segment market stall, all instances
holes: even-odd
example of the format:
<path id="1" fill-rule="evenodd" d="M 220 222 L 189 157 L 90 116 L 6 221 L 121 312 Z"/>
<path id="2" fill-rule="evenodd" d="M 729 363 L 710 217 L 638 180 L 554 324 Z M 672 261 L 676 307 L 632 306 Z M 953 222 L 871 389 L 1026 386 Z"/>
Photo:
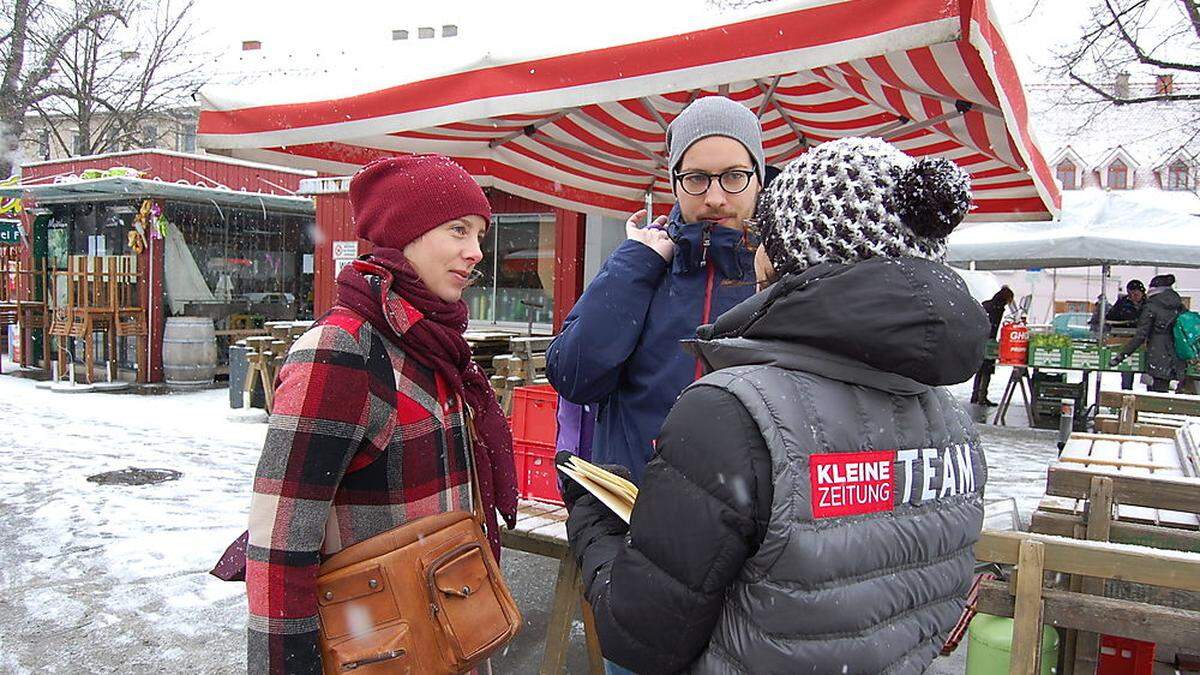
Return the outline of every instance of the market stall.
<path id="1" fill-rule="evenodd" d="M 268 68 L 228 87 L 213 83 L 200 91 L 199 144 L 233 156 L 347 176 L 372 159 L 406 153 L 438 152 L 455 158 L 486 188 L 569 211 L 624 217 L 648 204 L 655 213 L 666 213 L 673 201 L 664 145 L 665 126 L 696 97 L 724 93 L 755 111 L 761 120 L 768 164 L 784 165 L 816 144 L 840 137 L 869 135 L 885 138 L 913 156 L 937 155 L 953 160 L 970 172 L 977 205 L 969 219 L 1048 220 L 1058 211 L 1059 195 L 1049 168 L 1031 136 L 1024 94 L 989 2 L 851 0 L 835 3 L 799 0 L 758 5 L 727 14 L 690 14 L 646 6 L 654 18 L 597 17 L 621 26 L 588 25 L 587 29 L 464 39 L 438 46 L 436 58 L 382 58 L 321 64 L 323 73 L 304 70 L 293 75 Z M 512 249 L 494 270 L 530 288 L 549 288 L 549 261 L 554 261 L 554 316 L 560 319 L 582 289 L 579 283 L 559 283 L 566 267 L 582 265 L 582 249 L 566 245 L 582 239 L 582 229 L 560 217 L 556 225 L 559 240 L 551 253 L 544 230 L 527 238 L 528 253 Z M 332 242 L 354 239 L 345 208 L 320 224 L 331 240 L 317 249 L 318 297 L 332 286 L 337 263 Z M 319 208 L 340 189 L 333 184 L 314 186 Z"/>
<path id="2" fill-rule="evenodd" d="M 949 236 L 947 259 L 951 264 L 976 270 L 996 270 L 1094 266 L 1101 266 L 1105 282 L 1113 265 L 1147 265 L 1165 268 L 1200 268 L 1200 216 L 1189 216 L 1151 206 L 1117 191 L 1086 191 L 1065 195 L 1062 218 L 1050 223 L 987 223 L 961 229 Z M 1108 364 L 1130 336 L 1129 330 L 1114 335 L 1106 322 L 1101 322 L 1098 334 L 1085 338 L 1073 338 L 1047 330 L 1030 334 L 1024 361 L 1011 364 L 1039 370 L 1076 371 L 1083 373 L 1083 383 L 1072 386 L 1063 379 L 1032 378 L 1032 407 L 1057 410 L 1059 398 L 1077 399 L 1081 416 L 1085 408 L 1087 381 L 1091 374 L 1109 371 L 1143 372 L 1144 355 L 1139 351 L 1113 369 Z M 1108 300 L 1102 291 L 1099 313 L 1104 316 Z M 1096 401 L 1099 397 L 1100 375 L 1095 376 Z"/>
<path id="3" fill-rule="evenodd" d="M 311 319 L 312 228 L 314 208 L 310 199 L 292 196 L 278 184 L 290 181 L 293 186 L 311 173 L 274 170 L 237 161 L 195 158 L 156 151 L 78 159 L 66 166 L 46 163 L 25 168 L 23 183 L 0 188 L 0 196 L 21 198 L 26 206 L 27 274 L 22 284 L 24 295 L 41 300 L 46 311 L 22 325 L 24 365 L 57 363 L 59 376 L 72 376 L 72 363 L 83 366 L 81 379 L 157 381 L 169 381 L 210 380 L 223 361 L 228 341 L 264 331 L 265 321 Z M 170 172 L 145 165 L 148 160 L 178 160 L 194 179 L 172 178 Z M 247 190 L 246 174 L 270 174 L 263 177 L 280 193 Z M 93 371 L 98 362 L 107 368 L 102 378 Z"/>

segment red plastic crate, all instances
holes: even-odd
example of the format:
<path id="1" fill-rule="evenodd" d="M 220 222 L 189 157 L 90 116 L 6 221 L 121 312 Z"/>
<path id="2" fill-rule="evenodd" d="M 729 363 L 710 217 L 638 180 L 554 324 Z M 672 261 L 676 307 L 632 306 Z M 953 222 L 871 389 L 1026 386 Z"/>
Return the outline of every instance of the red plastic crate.
<path id="1" fill-rule="evenodd" d="M 557 440 L 557 392 L 549 385 L 533 385 L 514 388 L 513 392 L 511 421 L 514 441 L 519 441 L 555 445 Z"/>
<path id="2" fill-rule="evenodd" d="M 521 497 L 557 504 L 563 504 L 558 485 L 558 479 L 554 461 L 556 450 L 555 445 L 524 441 L 514 441 L 514 455 L 517 459 L 518 470 L 523 475 L 518 479 L 522 486 Z"/>
<path id="3" fill-rule="evenodd" d="M 1099 661 L 1096 675 L 1152 675 L 1154 666 L 1155 643 L 1108 635 L 1101 635 Z"/>

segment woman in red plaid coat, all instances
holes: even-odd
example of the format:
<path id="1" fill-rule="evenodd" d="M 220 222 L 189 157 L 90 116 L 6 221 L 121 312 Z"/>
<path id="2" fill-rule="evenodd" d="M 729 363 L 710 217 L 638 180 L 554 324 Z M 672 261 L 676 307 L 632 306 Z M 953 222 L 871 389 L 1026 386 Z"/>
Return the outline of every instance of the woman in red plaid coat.
<path id="1" fill-rule="evenodd" d="M 469 317 L 461 297 L 481 256 L 480 243 L 490 223 L 490 207 L 482 191 L 462 168 L 442 156 L 395 157 L 367 165 L 351 179 L 350 198 L 358 235 L 374 244 L 372 252 L 346 267 L 338 277 L 337 304 L 294 344 L 279 374 L 267 439 L 255 476 L 250 518 L 246 576 L 249 603 L 248 666 L 249 673 L 321 674 L 315 582 L 321 560 L 337 551 L 418 517 L 454 510 L 470 510 L 469 460 L 477 465 L 488 536 L 495 555 L 500 556 L 497 511 L 511 528 L 515 521 L 517 493 L 510 431 L 483 371 L 474 363 L 463 335 Z M 463 404 L 470 408 L 478 435 L 468 459 Z"/>

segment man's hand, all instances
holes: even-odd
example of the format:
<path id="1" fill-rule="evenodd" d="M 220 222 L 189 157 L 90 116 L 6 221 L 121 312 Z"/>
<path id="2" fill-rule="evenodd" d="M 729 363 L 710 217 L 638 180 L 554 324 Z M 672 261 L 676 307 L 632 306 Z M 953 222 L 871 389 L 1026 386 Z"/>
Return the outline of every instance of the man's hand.
<path id="1" fill-rule="evenodd" d="M 646 217 L 646 210 L 642 209 L 631 215 L 626 224 L 627 238 L 638 241 L 648 246 L 661 256 L 665 261 L 670 262 L 674 256 L 675 246 L 665 230 L 667 216 L 659 216 L 648 226 L 643 228 L 638 224 Z"/>

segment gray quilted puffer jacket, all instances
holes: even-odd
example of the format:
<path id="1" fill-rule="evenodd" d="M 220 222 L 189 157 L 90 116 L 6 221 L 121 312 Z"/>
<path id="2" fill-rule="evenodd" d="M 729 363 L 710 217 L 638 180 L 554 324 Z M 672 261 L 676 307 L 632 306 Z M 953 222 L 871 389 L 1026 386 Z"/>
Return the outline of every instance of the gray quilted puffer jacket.
<path id="1" fill-rule="evenodd" d="M 605 657 L 637 672 L 756 673 L 921 673 L 932 661 L 962 611 L 974 563 L 972 548 L 981 528 L 986 462 L 971 419 L 940 385 L 966 381 L 980 364 L 989 321 L 953 270 L 919 259 L 876 259 L 850 266 L 825 264 L 785 279 L 706 326 L 690 348 L 714 370 L 685 390 L 667 420 L 644 479 L 628 534 L 588 496 L 574 503 L 567 530 L 583 571 Z"/>

